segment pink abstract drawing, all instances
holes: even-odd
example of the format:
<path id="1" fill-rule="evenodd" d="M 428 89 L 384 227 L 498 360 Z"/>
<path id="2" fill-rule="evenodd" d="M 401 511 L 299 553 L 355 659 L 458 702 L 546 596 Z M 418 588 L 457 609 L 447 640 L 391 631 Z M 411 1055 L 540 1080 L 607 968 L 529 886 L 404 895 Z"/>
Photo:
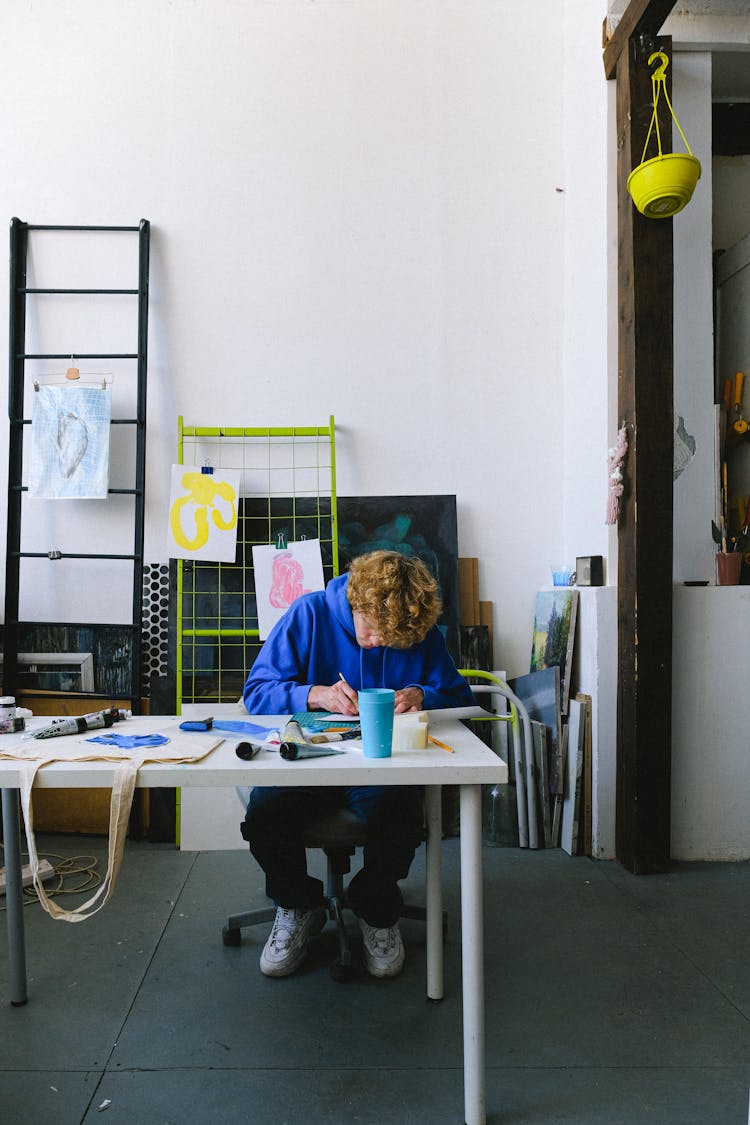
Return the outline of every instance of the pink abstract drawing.
<path id="1" fill-rule="evenodd" d="M 276 609 L 287 609 L 301 594 L 312 592 L 304 587 L 304 573 L 302 565 L 286 551 L 275 551 L 272 566 L 272 583 L 269 595 L 269 602 Z"/>

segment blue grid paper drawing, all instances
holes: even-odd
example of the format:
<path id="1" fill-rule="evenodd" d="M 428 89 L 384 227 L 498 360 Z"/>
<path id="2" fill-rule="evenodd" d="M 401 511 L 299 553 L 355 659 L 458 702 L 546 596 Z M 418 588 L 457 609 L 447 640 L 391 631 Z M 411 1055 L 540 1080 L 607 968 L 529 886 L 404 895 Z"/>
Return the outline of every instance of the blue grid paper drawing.
<path id="1" fill-rule="evenodd" d="M 39 386 L 34 395 L 30 468 L 28 494 L 33 497 L 52 499 L 105 499 L 108 493 L 111 396 L 109 387 L 93 386 Z"/>

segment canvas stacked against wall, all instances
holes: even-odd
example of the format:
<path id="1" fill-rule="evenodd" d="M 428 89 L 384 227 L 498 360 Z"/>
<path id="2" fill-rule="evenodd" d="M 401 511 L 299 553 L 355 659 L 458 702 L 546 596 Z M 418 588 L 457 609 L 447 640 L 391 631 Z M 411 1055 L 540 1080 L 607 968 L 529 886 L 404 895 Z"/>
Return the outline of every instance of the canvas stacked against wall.
<path id="1" fill-rule="evenodd" d="M 591 697 L 581 694 L 571 694 L 571 683 L 579 593 L 575 588 L 555 588 L 538 592 L 536 600 L 529 673 L 508 682 L 510 687 L 526 707 L 530 717 L 533 746 L 524 746 L 524 753 L 531 756 L 531 772 L 534 782 L 534 802 L 540 847 L 561 847 L 571 855 L 591 853 L 592 780 L 591 775 Z"/>

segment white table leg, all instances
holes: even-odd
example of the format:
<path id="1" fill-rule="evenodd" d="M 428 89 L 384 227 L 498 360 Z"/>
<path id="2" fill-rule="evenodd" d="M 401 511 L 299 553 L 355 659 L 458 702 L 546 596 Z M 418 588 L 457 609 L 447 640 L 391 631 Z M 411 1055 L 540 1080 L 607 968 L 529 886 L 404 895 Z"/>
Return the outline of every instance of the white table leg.
<path id="1" fill-rule="evenodd" d="M 463 1005 L 465 1125 L 486 1125 L 485 1096 L 485 1051 L 482 857 L 481 812 L 481 785 L 464 785 L 460 786 L 460 818 Z"/>
<path id="2" fill-rule="evenodd" d="M 6 883 L 6 903 L 8 947 L 9 989 L 11 1006 L 21 1006 L 27 1002 L 27 991 L 23 905 L 23 893 L 20 836 L 19 799 L 18 789 L 4 789 L 2 793 L 3 835 Z"/>
<path id="3" fill-rule="evenodd" d="M 427 831 L 426 876 L 426 945 L 427 967 L 427 999 L 442 1000 L 444 993 L 443 966 L 442 888 L 442 833 L 441 786 L 426 786 L 425 791 L 425 811 Z"/>

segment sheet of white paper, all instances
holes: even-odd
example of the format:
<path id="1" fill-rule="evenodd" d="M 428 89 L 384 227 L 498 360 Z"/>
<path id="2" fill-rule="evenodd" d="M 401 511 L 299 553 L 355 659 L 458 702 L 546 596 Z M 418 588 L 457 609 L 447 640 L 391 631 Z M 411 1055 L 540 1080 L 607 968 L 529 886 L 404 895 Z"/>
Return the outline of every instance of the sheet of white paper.
<path id="1" fill-rule="evenodd" d="M 200 559 L 219 562 L 235 562 L 236 548 L 240 470 L 215 469 L 210 473 L 202 473 L 200 468 L 182 465 L 172 465 L 168 528 L 168 552 L 170 557 L 185 559 Z"/>
<path id="2" fill-rule="evenodd" d="M 252 549 L 260 640 L 265 640 L 274 625 L 289 607 L 300 595 L 325 588 L 319 539 L 291 542 L 286 548 L 279 549 L 272 545 L 256 545 Z"/>

